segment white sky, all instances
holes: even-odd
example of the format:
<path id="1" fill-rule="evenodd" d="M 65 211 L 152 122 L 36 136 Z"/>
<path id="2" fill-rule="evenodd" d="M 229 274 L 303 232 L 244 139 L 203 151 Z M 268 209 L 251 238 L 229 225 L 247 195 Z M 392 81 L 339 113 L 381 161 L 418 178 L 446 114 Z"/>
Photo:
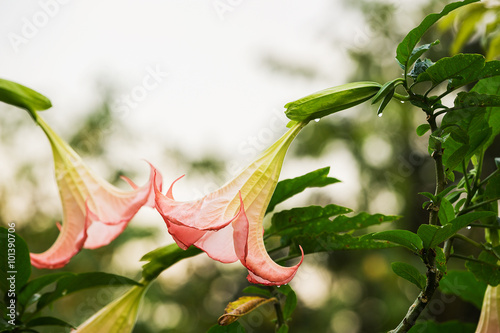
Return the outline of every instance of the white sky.
<path id="1" fill-rule="evenodd" d="M 350 64 L 343 54 L 335 49 L 330 40 L 321 34 L 322 25 L 329 22 L 338 26 L 346 14 L 335 9 L 330 1 L 238 1 L 234 0 L 194 1 L 86 1 L 70 0 L 4 1 L 0 8 L 0 76 L 22 83 L 43 93 L 51 99 L 54 106 L 46 115 L 55 128 L 57 123 L 67 124 L 79 118 L 75 115 L 90 108 L 95 102 L 96 80 L 105 80 L 118 87 L 120 95 L 128 95 L 134 106 L 117 100 L 117 105 L 135 130 L 142 131 L 152 139 L 171 140 L 197 152 L 206 145 L 234 151 L 242 141 L 255 134 L 267 122 L 272 112 L 281 113 L 285 103 L 331 85 L 343 83 L 348 65 L 339 67 L 339 63 Z M 261 58 L 269 54 L 288 62 L 322 70 L 326 74 L 314 80 L 270 75 Z M 156 80 L 146 79 L 148 72 L 155 69 L 168 74 Z M 144 79 L 149 85 L 149 91 L 141 88 Z"/>
<path id="2" fill-rule="evenodd" d="M 145 169 L 143 158 L 160 168 L 168 184 L 184 172 L 165 162 L 169 159 L 158 154 L 158 146 L 174 146 L 190 157 L 215 153 L 242 166 L 284 132 L 287 120 L 283 113 L 285 104 L 317 90 L 344 83 L 352 65 L 346 50 L 350 47 L 365 47 L 373 37 L 358 12 L 342 7 L 342 1 L 316 0 L 309 1 L 291 0 L 213 0 L 205 1 L 183 0 L 170 1 L 148 0 L 144 1 L 124 0 L 1 0 L 0 5 L 0 77 L 21 83 L 42 93 L 51 99 L 54 108 L 42 113 L 50 125 L 64 137 L 70 136 L 73 127 L 99 100 L 96 90 L 98 80 L 108 82 L 118 90 L 118 96 L 129 98 L 128 104 L 120 98 L 115 101 L 114 109 L 135 137 L 141 138 L 134 147 L 125 146 L 124 155 L 116 161 L 132 160 Z M 313 79 L 271 72 L 263 60 L 267 55 L 281 62 L 314 70 L 321 73 Z M 346 162 L 335 165 L 330 175 L 344 180 L 345 189 L 358 187 L 356 173 Z M 285 165 L 282 178 L 295 176 L 330 165 L 331 156 L 324 162 L 303 161 L 292 173 Z M 415 5 L 411 0 L 392 0 L 397 9 L 396 15 Z M 39 139 L 35 143 L 49 149 L 46 141 Z M 151 71 L 161 73 L 155 79 Z"/>

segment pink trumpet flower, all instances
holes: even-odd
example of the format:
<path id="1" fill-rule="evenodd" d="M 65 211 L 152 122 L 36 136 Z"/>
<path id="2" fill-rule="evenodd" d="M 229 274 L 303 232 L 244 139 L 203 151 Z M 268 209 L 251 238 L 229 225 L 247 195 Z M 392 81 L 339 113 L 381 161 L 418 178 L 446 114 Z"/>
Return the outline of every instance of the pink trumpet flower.
<path id="1" fill-rule="evenodd" d="M 498 286 L 494 286 L 488 285 L 485 293 L 479 321 L 475 333 L 496 333 L 500 332 L 500 290 Z"/>
<path id="2" fill-rule="evenodd" d="M 205 251 L 211 258 L 224 263 L 234 262 L 238 260 L 248 269 L 249 274 L 247 278 L 250 282 L 268 285 L 280 285 L 288 283 L 294 276 L 303 259 L 296 265 L 292 267 L 284 267 L 277 264 L 271 259 L 265 248 L 263 238 L 263 219 L 268 205 L 277 184 L 282 165 L 288 148 L 295 137 L 307 122 L 297 122 L 277 141 L 233 179 L 221 188 L 196 201 L 184 202 L 175 201 L 172 192 L 172 185 L 165 196 L 156 188 L 156 207 L 165 220 L 169 232 L 180 247 L 186 249 L 193 245 Z"/>
<path id="3" fill-rule="evenodd" d="M 154 207 L 154 198 L 153 181 L 157 182 L 155 186 L 160 189 L 162 185 L 162 179 L 151 164 L 150 180 L 140 188 L 124 176 L 124 180 L 132 186 L 133 190 L 125 191 L 117 188 L 95 175 L 83 162 L 73 149 L 53 131 L 43 119 L 37 115 L 37 121 L 49 139 L 52 148 L 55 166 L 55 173 L 63 208 L 63 224 L 59 227 L 60 233 L 54 244 L 49 249 L 42 253 L 30 253 L 32 265 L 38 268 L 46 268 L 53 269 L 62 267 L 83 248 L 92 249 L 107 245 L 119 235 L 126 227 L 128 223 L 142 206 L 146 205 Z"/>

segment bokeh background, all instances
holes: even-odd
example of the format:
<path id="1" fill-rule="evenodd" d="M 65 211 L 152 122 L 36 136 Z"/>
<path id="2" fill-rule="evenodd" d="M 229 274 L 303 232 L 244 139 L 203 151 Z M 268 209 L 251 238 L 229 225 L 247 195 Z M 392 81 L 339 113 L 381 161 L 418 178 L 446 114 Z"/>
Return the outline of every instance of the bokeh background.
<path id="1" fill-rule="evenodd" d="M 0 77 L 22 83 L 49 97 L 54 106 L 41 115 L 66 139 L 94 170 L 112 183 L 126 187 L 118 176 L 125 175 L 140 184 L 147 180 L 149 169 L 144 159 L 152 163 L 162 172 L 166 185 L 184 173 L 186 177 L 176 186 L 176 199 L 198 198 L 220 186 L 287 130 L 283 105 L 318 90 L 352 81 L 370 80 L 382 83 L 402 75 L 394 58 L 396 45 L 427 13 L 440 11 L 447 1 L 413 0 L 255 1 L 235 0 L 185 1 L 5 0 L 0 3 Z M 330 116 L 308 126 L 295 140 L 284 164 L 282 178 L 291 178 L 330 165 L 330 175 L 343 181 L 325 188 L 307 191 L 277 207 L 283 209 L 298 206 L 334 203 L 362 211 L 404 216 L 397 222 L 368 230 L 401 227 L 415 231 L 427 216 L 418 192 L 433 191 L 433 166 L 428 157 L 425 138 L 417 137 L 414 128 L 425 121 L 425 115 L 410 105 L 392 101 L 380 119 L 376 115 L 376 107 L 368 104 Z M 324 253 L 307 256 L 292 284 L 300 300 L 291 325 L 291 332 L 321 332 L 344 333 L 380 332 L 395 328 L 418 293 L 417 288 L 393 274 L 389 266 L 392 261 L 420 262 L 402 249 Z M 56 222 L 61 220 L 61 208 L 54 179 L 52 157 L 48 141 L 26 112 L 0 104 L 0 225 L 15 221 L 18 233 L 26 240 L 32 252 L 45 251 L 57 236 Z M 220 265 L 203 254 L 172 266 L 148 291 L 134 332 L 204 332 L 215 323 L 227 303 L 239 297 L 246 283 L 246 270 L 239 264 Z M 108 246 L 94 251 L 83 250 L 64 269 L 74 272 L 103 271 L 140 279 L 141 256 L 151 250 L 173 242 L 160 216 L 153 209 L 143 208 L 119 238 Z M 58 302 L 46 312 L 78 325 L 124 290 L 107 288 L 79 293 Z M 475 323 L 480 311 L 454 297 L 438 294 L 423 317 L 440 321 L 459 319 Z M 273 332 L 273 307 L 266 305 L 242 320 L 248 332 Z M 442 42 L 428 54 L 431 59 L 447 55 L 454 30 L 443 32 L 432 29 L 425 37 L 426 43 L 439 38 Z M 480 41 L 472 38 L 465 51 L 483 52 Z M 33 278 L 49 272 L 34 269 Z M 451 262 L 451 266 L 463 269 L 463 262 Z M 66 332 L 52 328 L 46 332 Z M 498 143 L 489 150 L 498 151 Z"/>

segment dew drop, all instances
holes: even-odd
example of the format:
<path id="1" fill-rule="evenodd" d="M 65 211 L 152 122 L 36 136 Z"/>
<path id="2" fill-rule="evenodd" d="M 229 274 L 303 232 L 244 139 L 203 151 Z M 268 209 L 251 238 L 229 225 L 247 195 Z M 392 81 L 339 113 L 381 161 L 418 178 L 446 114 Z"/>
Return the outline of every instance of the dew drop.
<path id="1" fill-rule="evenodd" d="M 320 118 L 316 118 L 315 121 L 315 122 L 319 122 L 320 120 Z"/>
<path id="2" fill-rule="evenodd" d="M 404 101 L 400 101 L 402 105 L 403 103 L 404 105 Z"/>
<path id="3" fill-rule="evenodd" d="M 382 115 L 384 114 L 380 113 L 379 112 L 378 117 L 382 117 Z"/>
<path id="4" fill-rule="evenodd" d="M 469 231 L 472 227 L 471 226 L 467 226 L 467 228 Z"/>

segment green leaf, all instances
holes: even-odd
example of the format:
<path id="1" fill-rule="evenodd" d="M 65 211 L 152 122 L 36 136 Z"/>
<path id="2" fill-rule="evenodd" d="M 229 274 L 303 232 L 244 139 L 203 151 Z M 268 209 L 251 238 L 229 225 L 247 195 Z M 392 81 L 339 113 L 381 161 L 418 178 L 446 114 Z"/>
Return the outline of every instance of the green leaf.
<path id="1" fill-rule="evenodd" d="M 433 321 L 425 321 L 416 323 L 407 333 L 423 333 L 421 332 L 430 333 L 474 333 L 477 324 L 470 323 L 466 323 L 457 321 L 451 321 L 443 323 L 436 323 Z"/>
<path id="2" fill-rule="evenodd" d="M 478 281 L 472 273 L 468 271 L 458 271 L 452 270 L 447 273 L 439 283 L 439 287 L 443 293 L 456 295 L 465 301 L 473 303 L 478 309 L 481 309 L 484 295 L 487 285 L 487 284 L 481 281 Z"/>
<path id="3" fill-rule="evenodd" d="M 377 115 L 381 116 L 384 110 L 388 104 L 392 99 L 396 90 L 393 89 L 389 91 L 385 96 L 377 111 Z"/>
<path id="4" fill-rule="evenodd" d="M 494 199 L 500 199 L 500 173 L 496 173 L 498 174 L 494 176 L 489 179 L 484 192 L 485 199 L 493 200 Z"/>
<path id="5" fill-rule="evenodd" d="M 439 226 L 424 224 L 420 226 L 417 232 L 418 236 L 422 239 L 423 247 L 427 249 L 432 248 L 454 235 L 454 234 L 474 221 L 482 218 L 494 215 L 494 212 L 472 212 L 467 214 L 460 216 L 450 221 L 445 226 Z"/>
<path id="6" fill-rule="evenodd" d="M 49 99 L 37 92 L 29 88 L 17 83 L 8 80 L 0 79 L 0 101 L 9 104 L 28 110 L 33 117 L 35 117 L 33 112 L 38 111 L 45 110 L 51 107 L 52 105 Z"/>
<path id="7" fill-rule="evenodd" d="M 469 271 L 473 273 L 476 279 L 492 286 L 497 286 L 500 282 L 500 266 L 497 265 L 498 260 L 496 256 L 485 251 L 482 251 L 477 259 L 483 262 L 471 261 L 467 261 L 465 265 Z M 494 249 L 499 252 L 500 247 L 498 247 Z"/>
<path id="8" fill-rule="evenodd" d="M 28 280 L 31 274 L 31 265 L 29 251 L 27 244 L 22 238 L 15 233 L 15 224 L 12 222 L 8 224 L 9 229 L 0 226 L 0 267 L 3 267 L 0 271 L 0 290 L 7 294 L 11 292 L 15 293 L 16 295 L 21 288 Z"/>
<path id="9" fill-rule="evenodd" d="M 462 92 L 457 95 L 454 108 L 445 114 L 442 121 L 442 126 L 446 132 L 455 134 L 443 143 L 443 164 L 452 171 L 464 161 L 468 162 L 473 155 L 486 147 L 492 140 L 493 129 L 489 126 L 489 119 L 492 118 L 492 123 L 495 127 L 497 115 L 490 116 L 490 110 L 498 109 L 490 106 L 500 105 L 500 96 L 482 94 L 475 92 Z M 500 132 L 500 124 L 496 124 L 499 127 L 494 130 Z M 468 145 L 463 143 L 468 141 Z M 500 123 L 500 118 L 497 119 Z"/>
<path id="10" fill-rule="evenodd" d="M 392 247 L 396 246 L 389 242 L 382 242 L 366 237 L 355 237 L 349 234 L 335 234 L 323 233 L 316 235 L 299 235 L 290 240 L 294 243 L 290 247 L 289 257 L 297 257 L 301 255 L 301 252 L 298 246 L 301 246 L 305 254 L 343 250 L 374 249 L 379 249 Z"/>
<path id="11" fill-rule="evenodd" d="M 427 69 L 423 74 L 418 76 L 417 82 L 428 81 L 432 81 L 434 86 L 448 79 L 447 91 L 452 91 L 458 88 L 477 81 L 483 79 L 500 76 L 500 61 L 493 61 L 485 62 L 484 56 L 477 54 L 458 54 L 452 57 L 446 57 L 441 59 Z"/>
<path id="12" fill-rule="evenodd" d="M 435 195 L 429 192 L 419 192 L 419 194 L 424 196 L 428 198 L 429 200 L 433 202 L 437 202 L 438 201 Z"/>
<path id="13" fill-rule="evenodd" d="M 416 80 L 420 74 L 424 73 L 424 72 L 435 63 L 430 60 L 431 59 L 424 59 L 423 61 L 419 59 L 418 58 L 409 75 L 415 80 Z M 425 44 L 428 45 L 430 44 Z"/>
<path id="14" fill-rule="evenodd" d="M 344 232 L 365 228 L 369 226 L 377 225 L 382 223 L 391 222 L 399 219 L 400 216 L 391 215 L 375 214 L 371 214 L 364 212 L 358 214 L 353 216 L 347 216 L 341 215 L 334 219 L 333 222 L 336 225 L 335 228 L 338 231 L 346 231 Z"/>
<path id="15" fill-rule="evenodd" d="M 139 285 L 141 284 L 123 276 L 100 272 L 91 272 L 89 273 L 72 274 L 72 275 L 63 277 L 57 281 L 56 287 L 54 291 L 43 294 L 40 298 L 37 304 L 37 311 L 58 299 L 68 294 L 89 288 L 107 286 Z"/>
<path id="16" fill-rule="evenodd" d="M 484 63 L 483 68 L 476 70 L 478 71 L 468 73 L 467 77 L 466 75 L 454 79 L 449 83 L 448 88 L 450 91 L 479 80 L 488 78 L 498 76 L 500 75 L 500 61 L 494 60 L 496 61 L 491 61 Z"/>
<path id="17" fill-rule="evenodd" d="M 449 222 L 455 218 L 455 214 L 454 209 L 452 205 L 446 198 L 442 198 L 440 203 L 440 207 L 438 213 L 439 220 L 441 224 L 441 225 L 445 225 Z"/>
<path id="18" fill-rule="evenodd" d="M 242 290 L 243 293 L 254 294 L 260 295 L 266 297 L 271 298 L 272 296 L 271 292 L 267 289 L 264 289 L 260 287 L 253 285 L 247 287 Z"/>
<path id="19" fill-rule="evenodd" d="M 271 221 L 271 227 L 265 233 L 266 237 L 274 235 L 281 236 L 280 242 L 282 247 L 290 245 L 295 237 L 304 235 L 313 236 L 325 233 L 332 234 L 360 229 L 386 222 L 393 221 L 399 218 L 398 216 L 387 216 L 380 214 L 373 215 L 363 212 L 351 217 L 340 215 L 331 221 L 330 217 L 341 214 L 348 213 L 350 209 L 332 204 L 324 207 L 316 206 L 303 207 L 275 213 Z"/>
<path id="20" fill-rule="evenodd" d="M 476 91 L 471 91 L 469 92 L 459 92 L 454 102 L 454 110 L 461 110 L 465 109 L 469 112 L 480 112 L 484 109 L 490 107 L 500 107 L 500 95 L 492 95 L 480 93 Z"/>
<path id="21" fill-rule="evenodd" d="M 388 230 L 386 231 L 378 232 L 371 235 L 364 236 L 377 240 L 385 240 L 390 242 L 396 244 L 403 246 L 409 249 L 414 252 L 419 252 L 423 247 L 422 241 L 418 235 L 410 231 L 406 230 Z"/>
<path id="22" fill-rule="evenodd" d="M 339 182 L 339 180 L 334 178 L 328 177 L 330 167 L 325 167 L 296 178 L 283 180 L 278 183 L 268 206 L 266 213 L 272 212 L 276 205 L 286 200 L 308 188 L 313 187 L 322 187 Z"/>
<path id="23" fill-rule="evenodd" d="M 55 282 L 64 277 L 72 276 L 74 273 L 66 272 L 58 272 L 60 273 L 55 273 L 41 276 L 28 282 L 21 290 L 18 295 L 18 302 L 25 307 L 30 304 L 35 300 L 33 296 L 47 286 Z"/>
<path id="24" fill-rule="evenodd" d="M 440 43 L 441 41 L 437 40 L 432 43 L 425 44 L 415 48 L 412 53 L 408 62 L 411 66 L 414 62 L 415 64 L 412 70 L 409 74 L 411 76 L 415 79 L 422 73 L 426 71 L 429 67 L 433 65 L 433 62 L 429 59 L 424 59 L 423 61 L 419 59 L 422 54 L 428 51 L 431 47 Z"/>
<path id="25" fill-rule="evenodd" d="M 416 132 L 418 136 L 423 136 L 426 132 L 430 130 L 430 125 L 428 124 L 422 124 L 417 127 Z"/>
<path id="26" fill-rule="evenodd" d="M 394 91 L 395 87 L 398 85 L 403 83 L 405 81 L 401 78 L 398 78 L 391 81 L 385 83 L 375 95 L 372 99 L 372 103 L 370 104 L 375 104 L 383 98 L 392 91 Z"/>
<path id="27" fill-rule="evenodd" d="M 423 245 L 425 249 L 433 248 L 444 240 L 453 235 L 452 229 L 451 225 L 446 225 L 448 226 L 440 227 L 435 225 L 421 224 L 417 231 L 418 236 L 422 239 Z"/>
<path id="28" fill-rule="evenodd" d="M 478 73 L 482 70 L 485 65 L 485 60 L 484 56 L 477 54 L 458 54 L 454 56 L 442 58 L 435 63 L 423 73 L 418 76 L 416 82 L 432 81 L 434 87 L 443 81 L 450 80 L 447 88 L 449 92 L 469 82 L 472 82 L 478 79 Z"/>
<path id="29" fill-rule="evenodd" d="M 372 82 L 354 82 L 326 89 L 312 94 L 298 100 L 285 105 L 286 110 L 285 114 L 289 119 L 297 121 L 305 121 L 320 118 L 336 112 L 350 108 L 363 102 L 371 98 L 378 92 L 381 87 L 380 83 Z"/>
<path id="30" fill-rule="evenodd" d="M 156 249 L 144 255 L 141 259 L 141 261 L 150 261 L 142 266 L 143 269 L 142 274 L 143 278 L 147 281 L 150 281 L 154 279 L 162 272 L 169 267 L 181 260 L 187 258 L 188 258 L 199 254 L 203 252 L 199 249 L 193 246 L 185 250 L 180 249 L 176 244 L 172 244 Z"/>
<path id="31" fill-rule="evenodd" d="M 287 234 L 291 234 L 317 232 L 323 231 L 323 228 L 328 228 L 328 231 L 336 232 L 346 230 L 342 228 L 339 229 L 337 225 L 333 223 L 330 217 L 351 212 L 352 210 L 348 208 L 331 204 L 324 207 L 318 206 L 301 207 L 283 211 L 274 214 L 271 220 L 271 226 L 266 232 L 266 234 L 278 234 L 282 235 Z"/>
<path id="32" fill-rule="evenodd" d="M 484 145 L 483 149 L 487 148 L 492 144 L 495 137 L 500 134 L 500 107 L 487 107 L 485 111 L 486 112 L 485 117 L 492 131 L 491 136 Z M 481 94 L 489 95 L 500 96 L 500 75 L 480 80 L 473 88 L 471 91 Z"/>
<path id="33" fill-rule="evenodd" d="M 277 287 L 277 291 L 285 295 L 286 299 L 285 304 L 283 308 L 283 314 L 285 321 L 286 321 L 290 320 L 294 310 L 295 310 L 297 303 L 297 297 L 293 289 L 288 285 L 283 285 L 278 288 Z"/>
<path id="34" fill-rule="evenodd" d="M 291 286 L 287 284 L 283 284 L 285 285 L 277 286 L 276 286 L 274 290 L 279 293 L 284 295 L 287 296 L 291 293 L 295 293 L 294 292 Z"/>
<path id="35" fill-rule="evenodd" d="M 452 225 L 454 233 L 455 232 L 456 232 L 472 223 L 473 222 L 477 220 L 491 216 L 495 216 L 495 212 L 485 211 L 478 211 L 476 212 L 472 212 L 459 216 L 453 220 L 449 221 L 449 225 Z"/>
<path id="36" fill-rule="evenodd" d="M 27 328 L 28 327 L 43 326 L 57 326 L 71 328 L 75 328 L 74 326 L 60 319 L 53 317 L 43 316 L 45 317 L 38 317 L 31 320 L 26 323 Z"/>
<path id="37" fill-rule="evenodd" d="M 442 248 L 438 247 L 435 248 L 436 254 L 435 260 L 436 266 L 436 268 L 444 274 L 446 274 L 447 270 L 447 266 L 446 257 Z"/>
<path id="38" fill-rule="evenodd" d="M 406 69 L 410 67 L 422 53 L 418 54 L 420 50 L 415 50 L 416 46 L 424 34 L 433 24 L 453 10 L 473 2 L 477 2 L 479 0 L 468 0 L 461 2 L 456 2 L 446 5 L 440 13 L 435 13 L 427 15 L 421 23 L 415 28 L 410 31 L 405 37 L 402 42 L 397 46 L 396 59 L 402 68 Z"/>
<path id="39" fill-rule="evenodd" d="M 208 333 L 245 333 L 246 331 L 244 327 L 237 321 L 227 326 L 221 326 L 217 324 L 211 327 L 207 332 Z"/>
<path id="40" fill-rule="evenodd" d="M 421 290 L 425 289 L 426 281 L 425 276 L 420 273 L 417 268 L 409 264 L 402 262 L 392 262 L 391 266 L 394 273 L 403 278 L 416 285 Z"/>
<path id="41" fill-rule="evenodd" d="M 292 291 L 286 298 L 285 305 L 283 311 L 283 313 L 285 320 L 289 320 L 291 317 L 296 307 L 297 303 L 297 298 L 296 293 Z"/>
<path id="42" fill-rule="evenodd" d="M 285 324 L 281 326 L 276 333 L 287 333 L 289 332 L 289 328 L 288 325 Z"/>

